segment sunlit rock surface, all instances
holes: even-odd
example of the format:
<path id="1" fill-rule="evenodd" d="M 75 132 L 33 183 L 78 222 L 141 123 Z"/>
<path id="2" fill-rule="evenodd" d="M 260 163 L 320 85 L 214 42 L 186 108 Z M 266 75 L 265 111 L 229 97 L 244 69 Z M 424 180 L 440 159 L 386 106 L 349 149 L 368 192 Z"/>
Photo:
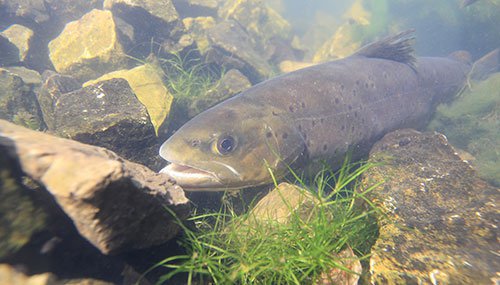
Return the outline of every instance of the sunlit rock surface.
<path id="1" fill-rule="evenodd" d="M 388 216 L 379 219 L 380 236 L 373 248 L 370 263 L 371 281 L 376 284 L 493 284 L 500 267 L 500 244 L 498 243 L 500 214 L 499 208 L 500 189 L 491 186 L 480 179 L 468 163 L 462 160 L 443 135 L 436 133 L 421 133 L 411 130 L 401 130 L 388 134 L 373 147 L 370 154 L 370 161 L 383 163 L 364 173 L 364 185 L 373 185 L 378 182 L 384 182 L 370 194 L 370 198 Z"/>
<path id="2" fill-rule="evenodd" d="M 55 137 L 26 129 L 0 119 L 0 138 L 12 141 L 20 165 L 24 174 L 38 183 L 52 195 L 65 214 L 71 218 L 79 233 L 105 254 L 114 254 L 135 249 L 145 248 L 163 243 L 175 236 L 179 229 L 174 220 L 164 207 L 169 207 L 181 219 L 185 218 L 189 211 L 189 202 L 181 188 L 172 184 L 165 175 L 156 173 L 141 165 L 126 161 L 112 152 L 102 148 L 87 145 L 74 141 Z"/>
<path id="3" fill-rule="evenodd" d="M 173 100 L 173 97 L 164 84 L 162 79 L 163 75 L 160 67 L 153 64 L 148 63 L 129 70 L 120 70 L 106 74 L 95 80 L 84 83 L 83 86 L 96 85 L 100 82 L 114 78 L 122 78 L 126 80 L 141 103 L 145 106 L 155 130 L 156 134 L 169 115 Z"/>
<path id="4" fill-rule="evenodd" d="M 60 35 L 49 43 L 50 58 L 57 72 L 67 75 L 70 75 L 81 81 L 93 79 L 103 74 L 114 70 L 126 68 L 129 59 L 126 57 L 118 36 L 116 28 L 116 24 L 110 11 L 105 11 L 94 9 L 78 20 L 68 23 Z"/>
<path id="5" fill-rule="evenodd" d="M 9 27 L 0 33 L 1 35 L 5 37 L 18 48 L 19 52 L 18 57 L 20 62 L 24 61 L 27 57 L 30 46 L 30 41 L 33 35 L 33 31 L 30 29 L 21 25 L 15 24 Z"/>
<path id="6" fill-rule="evenodd" d="M 43 122 L 36 98 L 35 93 L 41 84 L 41 77 L 36 71 L 30 70 L 23 67 L 11 67 L 7 68 L 0 68 L 0 119 L 5 119 L 30 128 L 33 129 L 39 129 L 43 127 Z"/>

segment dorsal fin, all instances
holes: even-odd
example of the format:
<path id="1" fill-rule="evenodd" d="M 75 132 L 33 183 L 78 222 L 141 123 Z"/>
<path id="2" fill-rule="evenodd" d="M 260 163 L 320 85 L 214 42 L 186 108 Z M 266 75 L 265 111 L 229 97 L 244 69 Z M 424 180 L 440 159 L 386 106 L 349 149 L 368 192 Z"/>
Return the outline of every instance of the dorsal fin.
<path id="1" fill-rule="evenodd" d="M 355 55 L 373 58 L 377 58 L 391 60 L 407 64 L 414 68 L 415 63 L 415 59 L 413 45 L 413 40 L 415 39 L 414 32 L 415 30 L 411 29 L 399 33 L 395 35 L 389 36 L 378 41 L 369 44 L 363 47 L 354 54 Z"/>

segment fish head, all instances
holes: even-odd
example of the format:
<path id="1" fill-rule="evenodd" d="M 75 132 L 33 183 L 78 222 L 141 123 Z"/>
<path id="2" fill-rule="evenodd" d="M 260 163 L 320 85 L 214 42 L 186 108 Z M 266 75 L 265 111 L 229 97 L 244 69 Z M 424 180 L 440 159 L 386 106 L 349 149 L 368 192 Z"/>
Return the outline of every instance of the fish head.
<path id="1" fill-rule="evenodd" d="M 229 104 L 221 104 L 202 113 L 190 120 L 162 144 L 160 151 L 160 156 L 171 163 L 160 171 L 174 178 L 178 184 L 186 190 L 197 191 L 218 191 L 243 188 L 260 185 L 272 182 L 271 170 L 275 177 L 280 177 L 288 172 L 288 166 L 298 158 L 304 150 L 304 145 L 302 137 L 279 112 L 268 106 L 246 104 L 242 106 L 229 102 Z"/>

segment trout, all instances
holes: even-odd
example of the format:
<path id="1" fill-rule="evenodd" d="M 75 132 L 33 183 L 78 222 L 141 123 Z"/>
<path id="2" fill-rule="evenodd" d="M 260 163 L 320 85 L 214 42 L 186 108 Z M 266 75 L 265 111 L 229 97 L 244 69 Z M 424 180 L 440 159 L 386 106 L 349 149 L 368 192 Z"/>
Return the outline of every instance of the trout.
<path id="1" fill-rule="evenodd" d="M 421 129 L 426 126 L 438 104 L 457 94 L 465 85 L 471 65 L 465 52 L 457 52 L 447 57 L 413 57 L 413 31 L 406 31 L 368 45 L 349 57 L 305 68 L 264 81 L 229 99 L 201 113 L 189 121 L 163 143 L 160 149 L 160 156 L 171 163 L 160 171 L 167 174 L 186 190 L 212 191 L 237 189 L 266 184 L 273 182 L 270 170 L 276 178 L 284 177 L 290 170 L 325 161 L 333 166 L 341 164 L 348 152 L 352 153 L 353 159 L 368 155 L 370 147 L 386 133 L 403 128 Z"/>

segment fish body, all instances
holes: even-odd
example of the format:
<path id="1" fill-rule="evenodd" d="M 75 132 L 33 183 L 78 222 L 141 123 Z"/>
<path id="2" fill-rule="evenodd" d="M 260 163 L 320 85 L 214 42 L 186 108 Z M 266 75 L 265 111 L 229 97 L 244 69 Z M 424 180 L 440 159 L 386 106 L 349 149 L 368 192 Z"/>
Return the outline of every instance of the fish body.
<path id="1" fill-rule="evenodd" d="M 403 33 L 372 44 L 350 57 L 309 67 L 276 77 L 258 84 L 196 116 L 182 127 L 161 146 L 160 155 L 172 163 L 161 171 L 170 175 L 186 190 L 221 190 L 247 187 L 270 183 L 272 179 L 269 170 L 277 177 L 285 175 L 290 167 L 303 167 L 324 160 L 334 166 L 342 162 L 347 152 L 351 152 L 355 158 L 366 155 L 373 144 L 388 132 L 402 128 L 423 128 L 435 109 L 437 104 L 458 93 L 464 87 L 471 65 L 465 60 L 461 60 L 459 56 L 438 58 L 426 57 L 412 58 L 409 33 Z"/>

